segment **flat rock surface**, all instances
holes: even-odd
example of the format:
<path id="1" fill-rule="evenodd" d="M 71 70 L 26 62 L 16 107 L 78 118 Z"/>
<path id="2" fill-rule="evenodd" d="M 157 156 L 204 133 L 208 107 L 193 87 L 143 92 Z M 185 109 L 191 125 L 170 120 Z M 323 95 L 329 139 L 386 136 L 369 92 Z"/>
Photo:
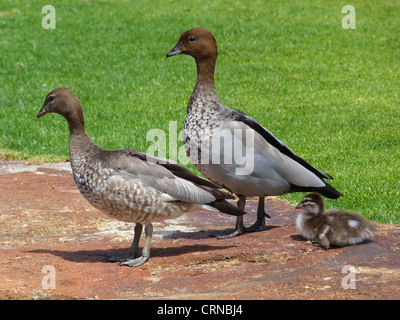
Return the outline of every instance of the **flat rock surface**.
<path id="1" fill-rule="evenodd" d="M 234 217 L 217 213 L 197 212 L 185 215 L 177 219 L 154 224 L 154 232 L 150 261 L 137 268 L 124 267 L 114 263 L 105 262 L 106 257 L 126 253 L 133 238 L 133 225 L 111 219 L 96 210 L 81 196 L 74 183 L 68 163 L 49 165 L 28 165 L 19 161 L 0 161 L 0 299 L 281 299 L 400 299 L 400 226 L 382 224 L 374 241 L 355 246 L 325 250 L 307 242 L 297 234 L 295 226 L 296 212 L 293 206 L 284 200 L 274 198 L 266 200 L 266 211 L 272 218 L 262 232 L 245 234 L 231 239 L 217 240 L 214 235 L 232 231 L 235 221 Z M 250 225 L 255 219 L 257 204 L 255 200 L 249 200 L 246 207 L 245 225 Z"/>

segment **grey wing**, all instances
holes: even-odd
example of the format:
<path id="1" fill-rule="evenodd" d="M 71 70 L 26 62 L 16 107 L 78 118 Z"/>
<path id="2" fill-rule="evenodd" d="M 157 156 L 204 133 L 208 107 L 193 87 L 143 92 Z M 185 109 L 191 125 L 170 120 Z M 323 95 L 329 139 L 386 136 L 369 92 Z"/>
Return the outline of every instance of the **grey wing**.
<path id="1" fill-rule="evenodd" d="M 303 159 L 298 156 L 277 138 L 268 130 L 259 124 L 256 120 L 242 112 L 231 108 L 231 117 L 235 120 L 241 122 L 245 124 L 250 128 L 254 130 L 265 139 L 265 141 L 274 147 L 280 152 L 293 160 L 297 162 L 305 168 L 312 172 L 320 178 L 329 179 L 333 179 L 333 177 L 328 174 L 317 169 L 311 165 Z"/>
<path id="2" fill-rule="evenodd" d="M 134 149 L 127 152 L 123 150 L 115 150 L 112 156 L 107 157 L 108 160 L 106 166 L 118 171 L 122 175 L 133 180 L 139 180 L 149 186 L 165 194 L 164 199 L 168 199 L 171 201 L 177 200 L 192 203 L 209 203 L 215 201 L 216 199 L 211 193 L 197 186 L 190 181 L 181 178 L 173 174 L 171 171 L 154 161 L 147 161 L 141 157 L 147 154 L 138 153 L 139 156 L 133 156 Z M 187 170 L 185 167 L 178 165 L 174 165 L 177 170 Z"/>

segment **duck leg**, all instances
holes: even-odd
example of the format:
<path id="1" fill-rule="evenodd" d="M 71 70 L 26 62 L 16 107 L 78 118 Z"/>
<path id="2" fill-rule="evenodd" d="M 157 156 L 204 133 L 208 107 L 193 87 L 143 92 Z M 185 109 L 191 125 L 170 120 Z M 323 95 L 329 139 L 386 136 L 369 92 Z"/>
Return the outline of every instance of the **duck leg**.
<path id="1" fill-rule="evenodd" d="M 246 230 L 245 229 L 243 221 L 243 216 L 238 216 L 236 222 L 236 224 L 235 231 L 229 234 L 225 235 L 217 236 L 218 239 L 223 239 L 232 238 L 239 235 L 244 234 L 242 233 Z M 237 203 L 238 208 L 244 211 L 246 200 L 246 198 L 244 197 L 239 197 L 239 199 Z"/>
<path id="2" fill-rule="evenodd" d="M 265 197 L 259 197 L 259 200 L 257 214 L 257 219 L 255 223 L 251 226 L 250 227 L 245 229 L 245 232 L 256 232 L 264 230 L 265 224 L 265 217 L 272 218 L 267 214 L 265 212 L 265 201 L 264 203 Z"/>
<path id="3" fill-rule="evenodd" d="M 130 250 L 129 249 L 128 255 L 122 255 L 118 256 L 110 257 L 105 260 L 108 262 L 119 262 L 124 261 L 128 259 L 132 259 L 136 257 L 137 255 L 138 248 L 139 242 L 143 227 L 141 223 L 136 223 L 134 230 L 134 237 Z"/>
<path id="4" fill-rule="evenodd" d="M 138 245 L 138 239 L 136 244 L 135 242 L 136 236 L 136 232 L 135 235 L 134 240 L 131 249 L 130 248 L 128 259 L 124 260 L 119 263 L 120 265 L 124 265 L 132 267 L 136 267 L 141 265 L 143 264 L 149 259 L 150 255 L 151 239 L 152 239 L 153 227 L 151 223 L 150 223 L 145 226 L 145 243 L 142 252 L 142 256 L 138 258 L 135 258 L 136 256 Z M 141 230 L 142 229 L 142 225 L 140 224 L 136 224 L 141 226 Z M 134 255 L 132 254 L 135 253 Z"/>
<path id="5" fill-rule="evenodd" d="M 145 243 L 141 257 L 137 258 L 136 259 L 138 250 L 140 237 L 142 233 L 143 225 L 139 223 L 136 223 L 134 231 L 135 231 L 134 238 L 130 249 L 127 255 L 118 256 L 112 257 L 107 258 L 106 262 L 119 262 L 120 265 L 139 266 L 148 260 L 150 255 L 150 248 L 153 228 L 151 223 L 145 226 L 145 232 L 146 236 Z"/>

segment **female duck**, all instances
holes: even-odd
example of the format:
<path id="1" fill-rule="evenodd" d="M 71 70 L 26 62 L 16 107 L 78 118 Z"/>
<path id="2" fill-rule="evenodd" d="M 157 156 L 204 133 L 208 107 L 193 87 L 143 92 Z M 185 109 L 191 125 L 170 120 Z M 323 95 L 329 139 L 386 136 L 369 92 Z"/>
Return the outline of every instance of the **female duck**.
<path id="1" fill-rule="evenodd" d="M 84 114 L 81 103 L 73 92 L 65 88 L 59 88 L 49 93 L 37 117 L 50 113 L 57 113 L 63 116 L 68 122 L 70 134 L 70 159 L 73 175 L 78 188 L 83 196 L 95 207 L 111 217 L 128 222 L 136 222 L 134 240 L 127 256 L 110 258 L 109 261 L 121 261 L 121 265 L 138 266 L 147 261 L 150 255 L 150 246 L 153 228 L 151 222 L 159 221 L 176 218 L 186 212 L 202 209 L 222 212 L 234 215 L 245 213 L 229 203 L 225 199 L 234 197 L 224 192 L 220 191 L 216 185 L 191 173 L 184 167 L 161 158 L 156 157 L 131 149 L 106 150 L 94 144 L 85 130 Z M 141 258 L 136 258 L 141 230 L 145 224 L 146 239 Z"/>

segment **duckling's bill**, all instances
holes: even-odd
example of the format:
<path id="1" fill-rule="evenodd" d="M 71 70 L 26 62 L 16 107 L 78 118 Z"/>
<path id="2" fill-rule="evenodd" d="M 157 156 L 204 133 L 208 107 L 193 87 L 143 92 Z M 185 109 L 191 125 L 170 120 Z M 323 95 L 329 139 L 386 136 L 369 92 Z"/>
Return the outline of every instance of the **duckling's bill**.
<path id="1" fill-rule="evenodd" d="M 39 118 L 43 116 L 48 113 L 47 108 L 46 109 L 47 105 L 43 105 L 40 110 L 38 114 L 37 113 L 37 118 Z"/>
<path id="2" fill-rule="evenodd" d="M 303 203 L 299 203 L 295 208 L 296 209 L 302 209 L 303 205 Z"/>

